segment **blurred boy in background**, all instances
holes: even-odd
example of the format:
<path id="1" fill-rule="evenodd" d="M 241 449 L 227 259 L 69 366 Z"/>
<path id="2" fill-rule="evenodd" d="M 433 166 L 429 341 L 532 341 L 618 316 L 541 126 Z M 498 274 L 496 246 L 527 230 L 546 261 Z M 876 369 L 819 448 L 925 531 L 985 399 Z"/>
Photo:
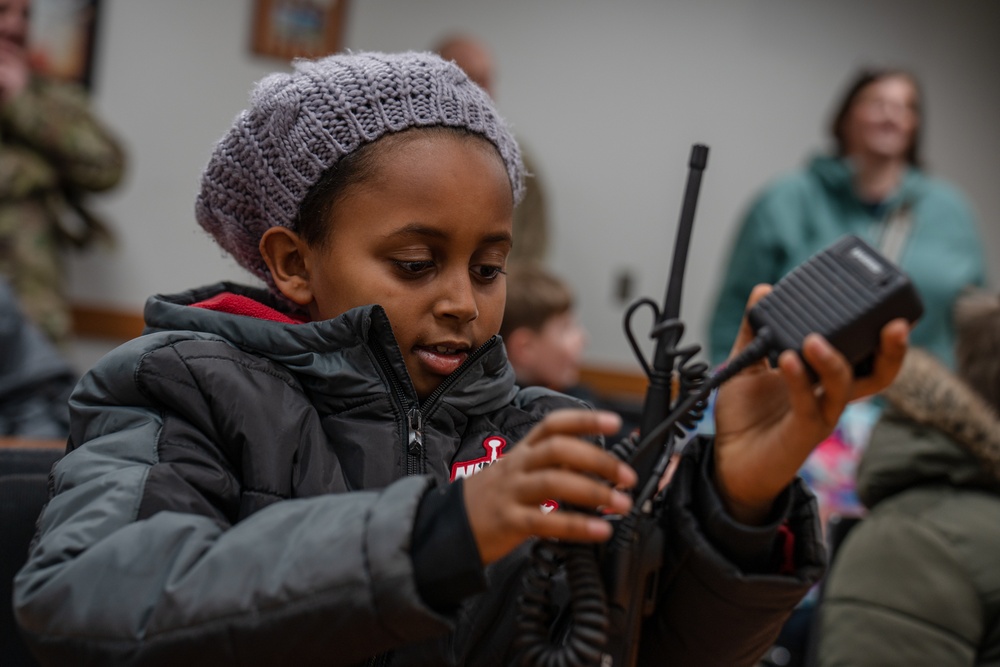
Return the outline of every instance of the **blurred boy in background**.
<path id="1" fill-rule="evenodd" d="M 577 319 L 574 296 L 569 286 L 557 276 L 536 264 L 515 264 L 508 269 L 506 305 L 500 333 L 520 386 L 543 386 L 584 400 L 596 407 L 617 412 L 624 421 L 617 438 L 625 437 L 638 425 L 642 405 L 637 401 L 599 397 L 588 387 L 580 383 L 583 354 L 587 343 L 586 330 Z"/>
<path id="2" fill-rule="evenodd" d="M 522 386 L 539 385 L 563 392 L 569 392 L 578 387 L 582 357 L 587 341 L 586 332 L 575 316 L 573 294 L 567 285 L 553 274 L 536 265 L 519 265 L 509 268 L 508 275 L 506 305 L 500 332 L 506 346 L 508 357 Z"/>
<path id="3" fill-rule="evenodd" d="M 108 227 L 88 205 L 88 194 L 107 190 L 119 184 L 126 164 L 123 150 L 117 139 L 92 113 L 84 90 L 76 85 L 41 76 L 32 69 L 28 48 L 31 0 L 0 0 L 0 275 L 6 279 L 19 300 L 21 309 L 51 340 L 63 344 L 71 333 L 70 305 L 66 297 L 61 252 L 67 248 L 82 249 L 98 241 L 110 242 L 114 237 Z"/>

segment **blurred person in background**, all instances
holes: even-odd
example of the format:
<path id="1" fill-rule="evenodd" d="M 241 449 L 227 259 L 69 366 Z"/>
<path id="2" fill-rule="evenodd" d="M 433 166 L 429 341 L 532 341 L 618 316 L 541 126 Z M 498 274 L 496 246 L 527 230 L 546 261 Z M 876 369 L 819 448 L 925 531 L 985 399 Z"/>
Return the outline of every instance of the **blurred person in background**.
<path id="1" fill-rule="evenodd" d="M 109 229 L 86 207 L 85 193 L 107 190 L 119 183 L 125 159 L 119 143 L 94 117 L 80 86 L 48 79 L 32 71 L 27 48 L 31 0 L 0 0 L 0 276 L 5 276 L 20 300 L 25 313 L 55 342 L 64 342 L 71 331 L 70 311 L 64 291 L 60 251 L 68 247 L 83 248 L 100 239 L 111 240 Z"/>
<path id="2" fill-rule="evenodd" d="M 811 157 L 806 166 L 769 184 L 751 203 L 733 242 L 708 332 L 712 363 L 718 364 L 727 357 L 740 325 L 747 296 L 758 283 L 775 283 L 796 266 L 845 235 L 858 235 L 903 269 L 913 281 L 923 301 L 926 312 L 911 333 L 911 343 L 928 351 L 952 366 L 955 337 L 952 311 L 957 296 L 969 286 L 982 286 L 985 281 L 985 261 L 978 226 L 969 203 L 953 186 L 928 174 L 923 167 L 920 136 L 924 125 L 924 104 L 918 79 L 911 73 L 895 67 L 859 70 L 852 78 L 836 104 L 829 130 L 833 150 Z M 856 517 L 866 512 L 856 493 L 856 468 L 883 405 L 878 397 L 848 404 L 834 430 L 809 456 L 799 473 L 817 497 L 821 521 L 825 529 L 831 517 Z M 793 615 L 779 639 L 779 647 L 788 650 L 792 667 L 805 657 L 819 591 L 815 588 Z"/>
<path id="3" fill-rule="evenodd" d="M 957 371 L 953 372 L 923 349 L 911 349 L 895 382 L 883 393 L 888 405 L 875 429 L 858 469 L 858 491 L 870 513 L 850 531 L 832 564 L 820 612 L 819 658 L 821 667 L 895 665 L 964 666 L 1000 664 L 1000 518 L 1000 299 L 995 292 L 975 291 L 961 298 L 956 306 Z"/>
<path id="4" fill-rule="evenodd" d="M 523 161 L 527 172 L 524 197 L 515 210 L 513 228 L 515 243 L 508 258 L 509 263 L 535 263 L 544 264 L 547 258 L 550 238 L 550 226 L 543 182 L 539 176 L 536 164 L 526 148 L 523 140 L 519 138 Z M 488 46 L 477 38 L 463 34 L 454 34 L 441 39 L 434 49 L 443 59 L 453 61 L 476 83 L 495 99 L 496 70 L 494 58 Z"/>
<path id="5" fill-rule="evenodd" d="M 500 333 L 519 384 L 523 386 L 542 386 L 561 392 L 572 392 L 579 384 L 583 352 L 586 346 L 586 332 L 575 316 L 573 293 L 566 283 L 547 270 L 532 264 L 508 268 L 506 303 Z"/>
<path id="6" fill-rule="evenodd" d="M 39 439 L 64 439 L 68 436 L 69 420 L 68 397 L 77 380 L 76 374 L 67 361 L 42 332 L 24 316 L 17 299 L 4 279 L 0 276 L 0 437 L 13 437 Z"/>
<path id="7" fill-rule="evenodd" d="M 952 311 L 956 298 L 966 287 L 984 285 L 986 272 L 981 237 L 969 203 L 955 188 L 923 171 L 920 143 L 924 105 L 916 76 L 901 69 L 865 69 L 856 74 L 837 105 L 830 128 L 833 153 L 813 157 L 805 168 L 771 183 L 753 202 L 735 237 L 710 325 L 710 345 L 713 364 L 722 362 L 728 354 L 739 327 L 746 298 L 757 283 L 774 283 L 806 259 L 848 233 L 862 237 L 910 275 L 924 303 L 925 314 L 912 332 L 911 344 L 924 348 L 952 367 L 955 338 Z M 862 513 L 854 488 L 856 464 L 880 409 L 877 400 L 849 405 L 833 435 L 813 452 L 803 469 L 803 476 L 819 497 L 821 516 Z"/>
<path id="8" fill-rule="evenodd" d="M 504 314 L 500 330 L 511 366 L 521 387 L 540 386 L 578 398 L 597 408 L 614 411 L 622 417 L 622 427 L 610 441 L 614 442 L 626 437 L 639 426 L 642 407 L 640 402 L 626 398 L 610 398 L 601 396 L 580 381 L 588 333 L 577 318 L 573 291 L 567 283 L 550 271 L 534 263 L 515 264 L 507 270 L 507 289 Z"/>

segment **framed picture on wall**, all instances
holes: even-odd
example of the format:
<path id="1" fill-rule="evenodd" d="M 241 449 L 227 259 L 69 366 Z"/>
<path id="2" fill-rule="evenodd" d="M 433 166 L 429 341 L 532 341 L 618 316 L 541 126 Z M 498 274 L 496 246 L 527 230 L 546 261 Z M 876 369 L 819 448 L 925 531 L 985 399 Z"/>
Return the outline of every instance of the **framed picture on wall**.
<path id="1" fill-rule="evenodd" d="M 298 57 L 313 58 L 324 56 L 340 50 L 347 8 L 348 0 L 255 0 L 251 48 L 254 53 L 286 60 Z"/>
<path id="2" fill-rule="evenodd" d="M 28 42 L 28 58 L 34 70 L 45 76 L 78 83 L 89 88 L 93 82 L 92 70 L 98 13 L 99 0 L 32 0 Z"/>

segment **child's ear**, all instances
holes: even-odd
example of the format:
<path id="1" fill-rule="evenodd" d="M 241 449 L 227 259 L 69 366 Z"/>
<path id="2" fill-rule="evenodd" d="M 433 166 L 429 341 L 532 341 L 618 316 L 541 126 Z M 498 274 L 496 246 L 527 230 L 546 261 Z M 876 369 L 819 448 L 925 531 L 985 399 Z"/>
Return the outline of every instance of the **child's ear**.
<path id="1" fill-rule="evenodd" d="M 308 247 L 300 236 L 288 228 L 276 226 L 266 230 L 259 243 L 259 250 L 279 291 L 288 299 L 301 306 L 307 306 L 314 301 L 306 257 Z"/>

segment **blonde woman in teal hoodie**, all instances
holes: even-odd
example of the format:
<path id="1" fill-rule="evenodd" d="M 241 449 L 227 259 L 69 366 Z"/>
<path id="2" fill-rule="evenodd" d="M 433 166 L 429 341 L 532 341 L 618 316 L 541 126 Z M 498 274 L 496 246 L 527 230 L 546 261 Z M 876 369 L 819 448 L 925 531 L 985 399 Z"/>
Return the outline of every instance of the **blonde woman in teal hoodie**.
<path id="1" fill-rule="evenodd" d="M 951 313 L 956 299 L 965 287 L 985 284 L 985 264 L 979 230 L 970 206 L 954 187 L 929 175 L 921 169 L 920 140 L 922 103 L 919 85 L 913 75 L 901 70 L 862 71 L 848 87 L 830 125 L 835 150 L 830 155 L 814 156 L 804 169 L 777 180 L 754 199 L 735 239 L 710 326 L 711 358 L 717 364 L 727 356 L 738 329 L 747 295 L 757 283 L 774 283 L 799 263 L 844 235 L 854 234 L 869 241 L 910 274 L 925 304 L 925 314 L 911 334 L 912 345 L 926 349 L 949 367 L 954 367 L 955 332 Z M 880 410 L 876 402 L 849 405 L 833 435 L 816 449 L 801 472 L 818 496 L 822 519 L 832 513 L 851 514 L 864 512 L 855 492 L 854 479 L 857 461 Z"/>
<path id="2" fill-rule="evenodd" d="M 923 108 L 919 84 L 913 74 L 897 69 L 861 70 L 845 91 L 829 128 L 834 147 L 830 154 L 814 156 L 805 167 L 770 184 L 752 202 L 734 240 L 710 324 L 709 341 L 712 362 L 719 363 L 727 357 L 739 327 L 747 296 L 757 283 L 774 283 L 798 264 L 844 235 L 855 234 L 871 243 L 910 274 L 925 304 L 925 315 L 911 333 L 911 343 L 928 351 L 949 367 L 954 367 L 955 332 L 951 311 L 960 293 L 969 285 L 982 286 L 985 280 L 985 265 L 980 235 L 970 206 L 956 189 L 922 170 L 920 143 Z M 856 467 L 882 409 L 877 399 L 849 404 L 832 435 L 814 450 L 799 473 L 816 494 L 823 526 L 832 514 L 859 515 L 865 511 L 856 493 Z M 814 599 L 810 595 L 796 613 L 809 615 Z"/>
<path id="3" fill-rule="evenodd" d="M 926 313 L 912 333 L 912 345 L 923 347 L 953 368 L 955 335 L 951 312 L 958 294 L 968 285 L 983 285 L 986 276 L 980 234 L 970 206 L 956 189 L 921 170 L 920 149 L 921 94 L 914 76 L 899 70 L 861 72 L 844 97 L 830 129 L 837 149 L 833 155 L 813 157 L 805 169 L 781 178 L 754 199 L 735 239 L 710 326 L 711 357 L 716 363 L 725 359 L 736 336 L 746 298 L 756 283 L 773 283 L 806 258 L 845 234 L 855 234 L 873 243 L 911 275 L 925 303 Z"/>

